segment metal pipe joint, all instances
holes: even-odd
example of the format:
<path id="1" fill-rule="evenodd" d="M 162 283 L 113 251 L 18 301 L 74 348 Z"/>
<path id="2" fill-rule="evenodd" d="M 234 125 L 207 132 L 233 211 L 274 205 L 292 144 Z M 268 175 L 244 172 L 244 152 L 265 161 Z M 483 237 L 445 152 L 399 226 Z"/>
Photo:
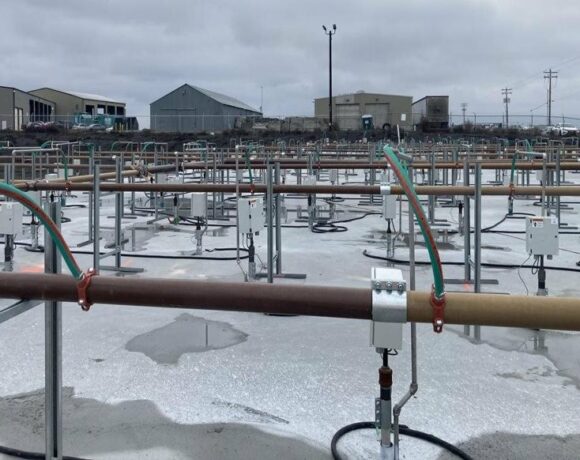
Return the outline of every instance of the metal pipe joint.
<path id="1" fill-rule="evenodd" d="M 407 286 L 402 274 L 402 271 L 398 269 L 373 267 L 371 276 L 372 302 L 371 345 L 378 349 L 400 349 L 402 346 L 402 325 L 407 322 L 407 294 L 406 290 Z"/>

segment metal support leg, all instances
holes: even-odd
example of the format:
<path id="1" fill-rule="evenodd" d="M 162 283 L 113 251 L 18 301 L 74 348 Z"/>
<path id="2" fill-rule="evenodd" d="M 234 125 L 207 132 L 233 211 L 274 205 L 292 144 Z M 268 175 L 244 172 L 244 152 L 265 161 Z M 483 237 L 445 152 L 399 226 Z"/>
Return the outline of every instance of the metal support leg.
<path id="1" fill-rule="evenodd" d="M 115 225 L 114 232 L 115 248 L 117 251 L 115 255 L 115 267 L 118 271 L 121 267 L 121 259 L 122 237 L 122 224 L 123 202 L 123 196 L 122 192 L 117 192 L 115 195 Z M 117 156 L 115 159 L 116 167 L 116 182 L 119 184 L 123 182 L 121 158 Z"/>
<path id="2" fill-rule="evenodd" d="M 268 283 L 273 283 L 274 273 L 274 243 L 273 239 L 274 234 L 273 221 L 273 166 L 268 162 L 267 169 L 267 210 L 267 262 L 267 279 Z"/>
<path id="3" fill-rule="evenodd" d="M 61 302 L 47 301 L 45 305 L 45 420 L 46 460 L 62 460 L 62 309 Z M 45 273 L 60 273 L 60 259 L 55 244 L 46 230 L 45 233 Z M 46 209 L 53 221 L 60 227 L 60 203 L 54 202 L 47 204 Z"/>
<path id="4" fill-rule="evenodd" d="M 394 460 L 399 460 L 399 444 L 400 440 L 399 433 L 399 420 L 402 409 L 411 398 L 418 391 L 417 364 L 417 342 L 416 323 L 411 323 L 411 383 L 407 392 L 397 404 L 393 407 L 393 422 L 394 444 Z M 415 233 L 413 212 L 410 203 L 409 204 L 409 260 L 409 290 L 415 291 Z M 412 171 L 409 167 L 409 176 L 412 177 Z"/>
<path id="5" fill-rule="evenodd" d="M 464 272 L 464 282 L 468 284 L 471 280 L 471 259 L 470 255 L 471 249 L 471 214 L 470 210 L 471 206 L 470 200 L 470 196 L 466 195 L 464 197 Z M 464 165 L 464 175 L 463 182 L 465 186 L 468 186 L 470 182 L 470 171 L 468 162 L 466 157 Z M 470 335 L 470 325 L 464 325 L 464 334 L 468 336 Z"/>
<path id="6" fill-rule="evenodd" d="M 282 239 L 281 216 L 282 211 L 281 208 L 282 200 L 279 193 L 275 195 L 275 223 L 276 227 L 275 232 L 276 260 L 276 275 L 282 275 Z M 278 161 L 275 166 L 275 182 L 278 186 L 280 183 L 280 164 Z"/>
<path id="7" fill-rule="evenodd" d="M 475 171 L 475 223 L 474 246 L 474 292 L 479 293 L 481 292 L 481 229 L 482 225 L 481 190 L 481 175 L 482 171 L 480 162 L 477 161 Z M 474 328 L 474 338 L 476 342 L 481 342 L 481 327 L 477 325 Z"/>
<path id="8" fill-rule="evenodd" d="M 93 243 L 93 269 L 98 273 L 100 270 L 100 164 L 96 163 L 94 166 L 93 194 L 93 233 L 92 237 Z"/>

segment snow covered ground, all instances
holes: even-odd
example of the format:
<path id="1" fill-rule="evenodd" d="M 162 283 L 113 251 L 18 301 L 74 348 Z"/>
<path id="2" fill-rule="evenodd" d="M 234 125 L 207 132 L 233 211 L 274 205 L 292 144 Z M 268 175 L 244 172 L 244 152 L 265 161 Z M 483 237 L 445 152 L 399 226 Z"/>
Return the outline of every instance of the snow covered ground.
<path id="1" fill-rule="evenodd" d="M 257 314 L 95 305 L 88 314 L 72 303 L 63 306 L 64 454 L 99 459 L 330 459 L 330 437 L 345 424 L 373 419 L 380 357 L 369 345 L 369 324 L 365 321 L 301 317 L 280 317 Z M 460 446 L 477 459 L 580 459 L 580 334 L 546 332 L 546 350 L 534 351 L 533 332 L 483 327 L 481 344 L 463 336 L 463 327 L 446 326 L 443 335 L 434 334 L 430 325 L 419 325 L 419 391 L 403 410 L 401 422 L 415 429 L 426 431 Z M 41 306 L 0 325 L 0 444 L 27 450 L 44 450 L 44 312 Z M 347 223 L 348 233 L 314 234 L 303 228 L 283 228 L 283 272 L 307 274 L 306 281 L 275 279 L 275 283 L 298 283 L 368 287 L 371 267 L 386 263 L 362 256 L 363 249 L 384 256 L 385 221 L 378 215 Z M 131 276 L 242 281 L 244 276 L 235 261 L 207 261 L 124 258 L 124 265 L 145 268 L 145 273 Z M 195 250 L 191 226 L 174 228 L 166 221 L 143 231 L 145 218 L 124 221 L 125 226 L 137 225 L 137 253 L 178 255 Z M 526 260 L 524 235 L 483 234 L 483 262 L 519 264 Z M 486 292 L 535 295 L 537 281 L 529 269 L 514 269 L 482 269 L 483 278 L 497 279 L 498 284 L 483 285 Z M 374 431 L 368 430 L 347 435 L 339 448 L 350 459 L 377 459 L 378 449 Z M 394 371 L 394 400 L 407 392 L 410 377 L 409 325 L 405 327 L 404 349 L 389 361 Z M 551 297 L 580 295 L 579 273 L 549 271 L 547 283 Z M 72 246 L 87 239 L 87 209 L 66 207 L 64 214 L 73 222 L 63 224 L 63 233 Z M 428 444 L 402 437 L 400 457 L 408 459 L 454 458 Z M 577 235 L 561 235 L 560 255 L 546 264 L 573 268 L 580 255 Z M 507 211 L 506 197 L 484 197 L 483 227 L 499 221 Z M 235 246 L 235 229 L 227 228 L 209 233 L 203 240 L 205 249 Z M 17 248 L 15 271 L 43 271 L 43 256 Z M 454 233 L 442 253 L 443 261 L 463 261 L 463 239 Z M 351 218 L 355 209 L 378 211 L 380 206 L 358 205 L 359 197 L 336 205 Z M 432 280 L 428 266 L 417 267 L 417 290 L 428 290 Z M 437 207 L 437 219 L 448 219 L 450 231 L 456 229 L 457 209 Z M 103 198 L 102 226 L 112 226 L 113 198 Z M 509 219 L 495 230 L 524 230 L 524 220 Z M 531 200 L 516 200 L 516 212 L 540 212 Z M 576 204 L 562 214 L 566 223 L 580 225 Z M 447 278 L 463 278 L 463 266 L 445 266 L 444 271 Z M 259 256 L 266 260 L 266 232 L 256 239 Z M 399 240 L 395 257 L 408 259 L 408 248 Z M 91 255 L 77 255 L 82 268 L 90 267 Z M 289 197 L 287 204 L 291 210 L 305 201 Z M 448 290 L 472 289 L 468 284 L 448 285 Z M 416 259 L 427 260 L 426 251 L 418 245 Z M 80 195 L 69 203 L 86 203 L 86 196 Z M 287 223 L 292 224 L 296 217 L 291 212 Z M 400 266 L 407 278 L 409 268 Z M 405 212 L 402 228 L 407 229 Z"/>

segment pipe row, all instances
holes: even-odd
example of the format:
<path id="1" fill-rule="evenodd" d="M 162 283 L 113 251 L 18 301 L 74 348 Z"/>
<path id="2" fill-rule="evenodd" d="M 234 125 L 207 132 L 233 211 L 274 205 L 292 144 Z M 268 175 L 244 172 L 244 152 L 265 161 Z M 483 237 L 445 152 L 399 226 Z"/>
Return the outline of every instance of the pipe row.
<path id="1" fill-rule="evenodd" d="M 102 191 L 109 192 L 161 192 L 174 193 L 213 192 L 234 193 L 238 190 L 242 193 L 267 193 L 267 185 L 195 183 L 167 184 L 137 183 L 119 183 L 103 182 L 100 186 Z M 355 185 L 309 185 L 282 184 L 273 186 L 273 193 L 322 194 L 363 195 L 381 194 L 381 186 Z M 517 186 L 512 188 L 508 186 L 481 186 L 481 195 L 494 196 L 508 196 L 512 194 L 518 196 L 539 196 L 545 191 L 546 196 L 580 196 L 580 186 Z M 92 191 L 93 184 L 55 181 L 48 182 L 40 181 L 14 184 L 23 191 Z M 421 185 L 414 187 L 418 195 L 446 196 L 457 195 L 474 195 L 475 191 L 473 186 L 438 186 Z M 402 187 L 397 185 L 391 185 L 389 193 L 393 195 L 404 195 Z"/>
<path id="2" fill-rule="evenodd" d="M 88 289 L 88 299 L 95 304 L 127 305 L 190 309 L 202 309 L 264 313 L 290 314 L 372 320 L 372 292 L 370 288 L 350 288 L 327 286 L 306 286 L 197 281 L 151 278 L 124 278 L 95 276 Z M 568 298 L 515 296 L 448 292 L 446 296 L 445 320 L 447 324 L 463 325 L 467 324 L 493 326 L 580 331 L 580 298 Z M 72 276 L 63 275 L 11 273 L 4 272 L 0 274 L 0 298 L 71 302 L 77 302 L 77 282 Z M 431 293 L 411 291 L 407 293 L 407 322 L 432 323 Z"/>

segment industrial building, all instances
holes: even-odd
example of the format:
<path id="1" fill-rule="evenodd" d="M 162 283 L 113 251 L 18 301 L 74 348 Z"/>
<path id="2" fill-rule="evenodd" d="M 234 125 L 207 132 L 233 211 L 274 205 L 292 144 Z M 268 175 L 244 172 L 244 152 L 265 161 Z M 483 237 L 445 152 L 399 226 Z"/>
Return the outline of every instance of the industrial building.
<path id="1" fill-rule="evenodd" d="M 414 126 L 419 126 L 426 131 L 432 131 L 447 130 L 449 127 L 449 96 L 426 96 L 412 103 L 413 122 Z"/>
<path id="2" fill-rule="evenodd" d="M 126 103 L 102 96 L 93 94 L 70 91 L 64 91 L 45 87 L 28 92 L 29 93 L 46 99 L 52 101 L 56 104 L 56 121 L 79 122 L 78 118 L 80 114 L 84 114 L 94 117 L 98 116 L 125 117 L 126 113 Z"/>
<path id="3" fill-rule="evenodd" d="M 22 127 L 31 122 L 47 122 L 54 121 L 55 117 L 55 103 L 37 95 L 31 94 L 13 87 L 0 86 L 0 129 L 19 131 Z"/>
<path id="4" fill-rule="evenodd" d="M 336 96 L 332 98 L 333 116 L 333 124 L 341 130 L 356 130 L 362 128 L 362 116 L 367 115 L 372 116 L 372 123 L 374 127 L 385 128 L 398 125 L 402 128 L 411 128 L 412 97 L 408 96 L 368 93 L 360 91 L 355 93 Z M 329 119 L 329 97 L 315 99 L 315 117 Z"/>
<path id="5" fill-rule="evenodd" d="M 240 126 L 243 121 L 249 118 L 258 118 L 262 116 L 259 111 L 232 97 L 187 84 L 185 84 L 163 96 L 150 104 L 151 130 L 161 132 L 173 132 L 194 133 L 208 131 L 215 132 L 233 129 Z"/>

